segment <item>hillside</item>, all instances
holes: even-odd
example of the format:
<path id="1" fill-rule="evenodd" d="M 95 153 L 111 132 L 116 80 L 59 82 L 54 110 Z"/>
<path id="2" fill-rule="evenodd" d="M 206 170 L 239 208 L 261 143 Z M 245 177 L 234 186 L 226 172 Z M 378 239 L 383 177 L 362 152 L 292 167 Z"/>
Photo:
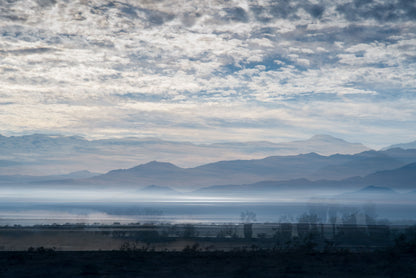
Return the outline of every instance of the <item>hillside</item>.
<path id="1" fill-rule="evenodd" d="M 416 162 L 416 150 L 389 150 L 387 151 L 368 151 L 353 155 L 339 155 L 323 156 L 313 153 L 290 156 L 273 156 L 262 159 L 223 161 L 207 164 L 192 168 L 181 168 L 169 163 L 157 162 L 155 161 L 127 169 L 114 170 L 102 175 L 78 181 L 79 183 L 94 184 L 130 185 L 141 187 L 151 185 L 168 186 L 183 189 L 195 189 L 199 187 L 214 185 L 239 184 L 246 184 L 259 182 L 267 180 L 281 181 L 305 178 L 313 181 L 330 180 L 345 182 L 351 177 L 361 177 L 370 181 L 371 177 L 364 177 L 370 174 L 380 171 L 395 169 L 404 166 L 410 162 Z M 386 182 L 388 179 L 381 179 L 380 182 Z"/>
<path id="2" fill-rule="evenodd" d="M 137 138 L 133 137 L 98 140 L 88 140 L 79 136 L 48 135 L 42 134 L 35 134 L 23 136 L 0 136 L 0 175 L 11 175 L 15 174 L 30 175 L 58 175 L 76 171 L 87 170 L 94 172 L 104 173 L 113 169 L 130 168 L 138 164 L 143 164 L 149 161 L 170 161 L 182 167 L 190 167 L 223 160 L 262 158 L 268 156 L 278 156 L 297 155 L 303 153 L 315 152 L 324 155 L 339 153 L 346 154 L 352 154 L 368 150 L 364 145 L 357 143 L 350 143 L 343 140 L 326 135 L 318 135 L 306 140 L 298 141 L 277 143 L 264 141 L 254 142 L 232 142 L 209 144 L 196 144 L 188 142 L 179 142 L 162 140 L 157 138 Z"/>

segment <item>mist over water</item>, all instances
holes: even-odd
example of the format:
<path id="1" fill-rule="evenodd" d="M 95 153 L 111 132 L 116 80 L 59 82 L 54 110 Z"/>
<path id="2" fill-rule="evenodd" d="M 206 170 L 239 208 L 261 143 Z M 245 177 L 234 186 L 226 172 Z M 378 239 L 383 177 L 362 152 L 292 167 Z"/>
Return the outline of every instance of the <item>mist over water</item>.
<path id="1" fill-rule="evenodd" d="M 303 215 L 316 215 L 319 223 L 329 223 L 334 220 L 340 224 L 347 215 L 356 215 L 357 224 L 365 224 L 366 215 L 371 216 L 376 223 L 405 224 L 416 223 L 416 217 L 414 213 L 416 206 L 416 199 L 414 195 L 406 194 L 397 194 L 393 197 L 362 194 L 353 198 L 346 192 L 296 192 L 264 193 L 251 196 L 236 193 L 235 196 L 205 196 L 189 193 L 145 193 L 135 190 L 116 190 L 52 189 L 7 188 L 1 189 L 0 210 L 0 225 L 20 225 L 27 226 L 45 224 L 63 224 L 67 223 L 100 224 L 163 223 L 242 223 L 241 212 L 254 212 L 256 223 L 298 222 Z"/>

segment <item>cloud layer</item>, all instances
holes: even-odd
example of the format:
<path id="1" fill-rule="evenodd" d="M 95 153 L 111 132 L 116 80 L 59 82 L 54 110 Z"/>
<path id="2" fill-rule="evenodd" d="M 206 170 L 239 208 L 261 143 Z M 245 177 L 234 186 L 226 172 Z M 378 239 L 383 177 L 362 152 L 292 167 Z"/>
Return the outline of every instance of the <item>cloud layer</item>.
<path id="1" fill-rule="evenodd" d="M 89 0 L 72 1 L 48 0 L 26 1 L 0 1 L 0 126 L 8 135 L 36 132 L 79 134 L 95 138 L 123 136 L 154 136 L 167 139 L 207 142 L 227 140 L 264 140 L 281 141 L 324 132 L 352 140 L 361 141 L 371 146 L 379 146 L 401 141 L 411 141 L 416 135 L 416 95 L 416 5 L 414 1 L 397 0 L 311 1 L 115 1 Z"/>

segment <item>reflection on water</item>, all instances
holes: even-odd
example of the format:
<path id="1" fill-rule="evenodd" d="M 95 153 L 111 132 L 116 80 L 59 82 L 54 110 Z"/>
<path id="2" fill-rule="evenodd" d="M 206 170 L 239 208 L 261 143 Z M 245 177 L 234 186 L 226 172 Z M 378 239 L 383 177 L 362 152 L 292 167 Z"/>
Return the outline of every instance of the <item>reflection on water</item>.
<path id="1" fill-rule="evenodd" d="M 260 223 L 297 222 L 300 216 L 306 212 L 316 214 L 320 222 L 329 224 L 333 216 L 341 219 L 346 214 L 357 214 L 357 220 L 360 213 L 364 215 L 363 206 L 351 205 L 346 205 L 299 203 L 265 203 L 221 202 L 217 203 L 213 202 L 173 202 L 109 203 L 89 203 L 85 202 L 71 203 L 42 203 L 38 202 L 21 204 L 17 203 L 3 203 L 0 207 L 0 225 L 22 225 L 79 223 L 90 224 L 112 224 L 116 222 L 121 224 L 140 223 L 241 223 L 241 212 L 250 211 L 256 213 L 256 221 Z M 386 219 L 391 222 L 416 221 L 415 213 L 416 205 L 404 204 L 389 205 L 371 204 L 378 210 L 372 214 L 379 219 Z"/>
<path id="2" fill-rule="evenodd" d="M 241 221 L 240 216 L 241 212 L 246 210 L 253 211 L 257 214 L 257 221 L 262 222 L 278 222 L 281 217 L 285 215 L 302 213 L 306 208 L 305 204 L 287 205 L 289 204 L 257 203 L 227 203 L 221 202 L 217 203 L 213 202 L 171 202 L 151 202 L 147 203 L 60 203 L 38 203 L 26 204 L 22 207 L 14 203 L 4 204 L 0 207 L 0 225 L 12 225 L 16 224 L 21 225 L 46 224 L 83 223 L 91 224 L 95 223 L 108 224 L 119 222 L 123 224 L 156 222 L 163 223 L 237 223 Z"/>
<path id="3" fill-rule="evenodd" d="M 268 194 L 254 196 L 218 197 L 197 196 L 190 194 L 146 193 L 135 191 L 50 189 L 34 190 L 30 188 L 6 189 L 2 188 L 0 192 L 0 225 L 22 225 L 79 223 L 90 224 L 112 224 L 116 222 L 121 224 L 144 223 L 242 223 L 241 212 L 254 212 L 257 223 L 297 222 L 306 213 L 315 215 L 319 222 L 324 223 L 341 222 L 346 217 L 354 215 L 357 222 L 365 222 L 368 217 L 385 221 L 408 224 L 416 221 L 416 204 L 414 196 L 396 194 L 394 198 L 389 196 L 373 199 L 368 196 L 344 195 L 348 198 L 333 197 L 327 192 L 319 192 L 314 195 L 307 195 L 303 192 L 279 194 Z"/>

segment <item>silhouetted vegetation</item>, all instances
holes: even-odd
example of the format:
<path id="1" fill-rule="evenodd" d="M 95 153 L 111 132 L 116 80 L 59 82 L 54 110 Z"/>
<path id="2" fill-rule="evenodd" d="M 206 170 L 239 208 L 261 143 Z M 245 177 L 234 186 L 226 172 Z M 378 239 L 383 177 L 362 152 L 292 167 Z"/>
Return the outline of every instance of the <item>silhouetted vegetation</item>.
<path id="1" fill-rule="evenodd" d="M 373 250 L 390 247 L 400 243 L 408 245 L 415 244 L 415 239 L 412 235 L 412 227 L 371 224 L 357 224 L 357 214 L 353 213 L 341 215 L 336 222 L 328 224 L 320 223 L 320 217 L 312 213 L 303 214 L 298 219 L 298 223 L 249 223 L 216 225 L 204 224 L 161 224 L 157 225 L 141 224 L 130 225 L 88 226 L 53 225 L 30 227 L 0 227 L 0 250 L 27 250 L 31 247 L 30 252 L 45 252 L 49 250 L 63 251 L 92 250 L 133 250 L 145 248 L 160 250 L 182 250 L 188 245 L 199 244 L 202 249 L 230 251 L 237 248 L 248 249 L 254 246 L 261 249 L 278 250 L 303 249 L 313 251 L 334 251 L 343 249 L 356 250 Z M 38 249 L 41 245 L 46 250 Z"/>
<path id="2" fill-rule="evenodd" d="M 63 252 L 58 252 L 44 248 L 31 249 L 25 252 L 0 252 L 0 269 L 1 277 L 404 277 L 413 277 L 416 272 L 415 233 L 416 228 L 412 227 L 396 238 L 395 245 L 389 248 L 370 252 L 353 252 L 347 249 L 332 251 L 316 251 L 305 243 L 294 248 L 266 250 L 255 247 L 248 249 L 225 252 L 204 250 L 197 244 L 186 246 L 182 251 L 156 252 L 151 249 L 138 249 L 134 246 L 125 245 L 121 251 Z"/>
<path id="3" fill-rule="evenodd" d="M 392 227 L 385 225 L 358 225 L 353 219 L 355 214 L 345 215 L 344 221 L 335 225 L 335 237 L 332 224 L 326 225 L 319 223 L 317 215 L 305 214 L 299 217 L 299 223 L 280 223 L 267 225 L 250 223 L 254 231 L 260 231 L 249 238 L 245 237 L 244 224 L 216 226 L 219 236 L 203 237 L 205 226 L 191 225 L 173 225 L 166 227 L 142 225 L 125 227 L 129 233 L 116 233 L 117 238 L 125 240 L 116 251 L 80 251 L 64 252 L 48 247 L 30 247 L 25 251 L 0 251 L 0 269 L 1 277 L 187 277 L 369 277 L 413 277 L 416 272 L 416 226 L 402 227 Z M 183 247 L 177 250 L 156 248 L 164 236 L 172 239 L 168 243 Z M 141 240 L 150 239 L 143 242 L 134 234 L 137 230 L 144 233 L 139 233 Z M 184 240 L 184 245 L 178 244 Z M 224 246 L 232 247 L 226 250 Z M 271 233 L 265 228 L 270 228 Z"/>

